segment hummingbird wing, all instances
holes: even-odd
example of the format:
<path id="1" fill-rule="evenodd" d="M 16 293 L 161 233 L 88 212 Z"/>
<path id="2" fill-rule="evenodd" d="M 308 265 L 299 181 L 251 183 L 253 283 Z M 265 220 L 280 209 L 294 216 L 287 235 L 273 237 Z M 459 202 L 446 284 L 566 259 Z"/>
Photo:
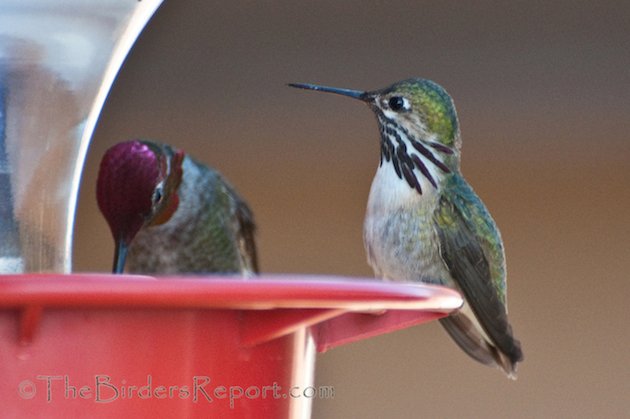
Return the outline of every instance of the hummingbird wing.
<path id="1" fill-rule="evenodd" d="M 198 223 L 198 233 L 201 237 L 194 241 L 201 247 L 197 252 L 203 252 L 206 257 L 198 257 L 200 265 L 194 272 L 239 272 L 245 276 L 249 276 L 258 272 L 258 265 L 255 241 L 255 226 L 253 213 L 234 187 L 217 171 L 189 157 L 184 161 L 190 163 L 188 176 L 184 174 L 184 184 L 189 183 L 187 197 L 192 202 L 195 196 L 199 198 L 204 209 L 198 212 L 202 214 L 191 218 L 190 223 Z M 191 202 L 187 206 L 195 206 Z M 183 191 L 181 192 L 183 202 Z"/>
<path id="2" fill-rule="evenodd" d="M 259 272 L 258 262 L 255 239 L 255 233 L 256 227 L 253 212 L 245 201 L 231 184 L 217 172 L 213 170 L 213 174 L 219 181 L 221 193 L 226 199 L 225 205 L 230 209 L 225 208 L 230 213 L 229 230 L 238 255 L 241 270 L 245 275 L 256 274 Z"/>
<path id="3" fill-rule="evenodd" d="M 514 374 L 516 363 L 523 359 L 520 343 L 513 337 L 512 330 L 507 318 L 506 299 L 505 264 L 502 244 L 499 232 L 487 209 L 464 179 L 459 176 L 452 176 L 450 182 L 445 189 L 452 192 L 442 195 L 434 218 L 440 241 L 440 254 L 452 277 L 462 294 L 474 317 L 469 319 L 464 310 L 443 320 L 442 324 L 451 336 L 465 352 L 478 361 L 487 364 L 493 360 L 510 375 Z M 482 331 L 476 330 L 475 323 L 481 325 Z M 484 334 L 489 338 L 490 342 L 486 341 Z"/>
<path id="4" fill-rule="evenodd" d="M 235 214 L 238 226 L 237 229 L 238 244 L 240 253 L 245 265 L 250 272 L 255 273 L 259 273 L 258 261 L 255 242 L 255 225 L 253 213 L 245 201 L 236 195 L 236 201 Z"/>

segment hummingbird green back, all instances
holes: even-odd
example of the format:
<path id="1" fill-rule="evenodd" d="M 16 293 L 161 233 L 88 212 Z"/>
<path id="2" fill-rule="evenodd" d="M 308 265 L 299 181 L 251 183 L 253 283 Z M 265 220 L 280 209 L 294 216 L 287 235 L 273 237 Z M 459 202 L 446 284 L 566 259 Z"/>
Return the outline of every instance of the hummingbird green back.
<path id="1" fill-rule="evenodd" d="M 291 84 L 295 87 L 344 95 L 366 102 L 376 116 L 380 133 L 380 162 L 371 187 L 364 225 L 364 239 L 368 260 L 376 275 L 386 280 L 436 283 L 455 288 L 461 292 L 465 301 L 461 310 L 440 321 L 448 333 L 469 356 L 482 363 L 502 368 L 510 378 L 515 378 L 516 366 L 523 358 L 519 342 L 514 338 L 507 318 L 505 257 L 500 233 L 488 210 L 460 173 L 461 135 L 455 107 L 450 95 L 438 84 L 424 79 L 407 79 L 377 91 L 359 91 L 306 84 Z"/>
<path id="2" fill-rule="evenodd" d="M 181 184 L 178 189 L 179 206 L 169 220 L 163 224 L 148 226 L 139 231 L 129 248 L 128 271 L 132 273 L 172 274 L 179 273 L 238 273 L 249 275 L 258 272 L 254 241 L 254 224 L 252 212 L 230 184 L 216 171 L 186 156 L 183 161 L 183 175 Z"/>

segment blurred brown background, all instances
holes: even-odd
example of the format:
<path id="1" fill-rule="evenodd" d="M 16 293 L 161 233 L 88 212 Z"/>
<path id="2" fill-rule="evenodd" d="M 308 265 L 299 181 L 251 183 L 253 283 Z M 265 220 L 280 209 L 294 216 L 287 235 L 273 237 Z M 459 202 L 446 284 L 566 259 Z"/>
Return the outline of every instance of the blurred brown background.
<path id="1" fill-rule="evenodd" d="M 133 49 L 110 95 L 89 152 L 79 206 L 75 246 L 75 269 L 82 271 L 108 271 L 111 265 L 112 241 L 94 202 L 95 172 L 104 149 L 121 140 L 141 136 L 172 143 L 222 171 L 248 199 L 257 216 L 262 267 L 265 272 L 312 273 L 370 277 L 362 245 L 362 223 L 369 186 L 378 161 L 378 137 L 375 119 L 366 107 L 349 99 L 289 89 L 286 82 L 304 81 L 360 89 L 379 88 L 411 75 L 433 79 L 447 88 L 458 106 L 464 141 L 463 171 L 493 214 L 502 231 L 508 256 L 510 316 L 526 355 L 516 382 L 471 361 L 452 343 L 437 322 L 339 348 L 318 357 L 316 383 L 336 387 L 335 399 L 315 401 L 313 418 L 501 417 L 627 417 L 630 411 L 629 309 L 630 211 L 630 2 L 459 2 L 387 2 L 335 1 L 215 2 L 166 0 Z"/>

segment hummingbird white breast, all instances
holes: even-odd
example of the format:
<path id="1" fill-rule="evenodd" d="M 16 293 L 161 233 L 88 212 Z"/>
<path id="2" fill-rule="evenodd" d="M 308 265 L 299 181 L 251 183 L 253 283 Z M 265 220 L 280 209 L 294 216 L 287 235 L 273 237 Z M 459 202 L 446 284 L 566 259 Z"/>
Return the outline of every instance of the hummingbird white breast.
<path id="1" fill-rule="evenodd" d="M 368 257 L 368 262 L 374 270 L 377 276 L 387 280 L 435 283 L 447 283 L 451 281 L 450 276 L 439 254 L 438 238 L 432 217 L 439 197 L 437 189 L 431 185 L 426 178 L 418 176 L 424 192 L 420 194 L 399 178 L 391 164 L 383 164 L 378 168 L 370 190 L 364 226 L 364 243 Z"/>
<path id="2" fill-rule="evenodd" d="M 432 219 L 439 197 L 439 189 L 444 175 L 449 172 L 438 154 L 433 152 L 432 147 L 436 143 L 430 140 L 422 141 L 385 112 L 377 112 L 381 136 L 381 160 L 371 187 L 364 225 L 364 242 L 368 256 L 368 261 L 377 275 L 385 279 L 401 281 L 417 281 L 433 283 L 448 283 L 452 282 L 449 274 L 439 254 L 439 239 Z M 424 138 L 429 137 L 423 130 Z M 415 126 L 423 126 L 417 122 Z"/>

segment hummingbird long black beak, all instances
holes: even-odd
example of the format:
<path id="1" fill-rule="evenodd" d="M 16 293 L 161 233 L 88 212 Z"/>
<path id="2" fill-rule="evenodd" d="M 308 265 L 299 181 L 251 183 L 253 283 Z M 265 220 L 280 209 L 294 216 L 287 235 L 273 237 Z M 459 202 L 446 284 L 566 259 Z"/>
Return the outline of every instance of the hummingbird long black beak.
<path id="1" fill-rule="evenodd" d="M 128 245 L 124 239 L 117 239 L 115 245 L 115 249 L 113 266 L 112 270 L 114 274 L 122 274 L 124 270 L 127 255 L 128 251 Z"/>
<path id="2" fill-rule="evenodd" d="M 367 92 L 355 90 L 340 88 L 331 87 L 305 83 L 289 83 L 288 86 L 296 88 L 304 89 L 337 94 L 368 102 L 371 98 Z"/>

